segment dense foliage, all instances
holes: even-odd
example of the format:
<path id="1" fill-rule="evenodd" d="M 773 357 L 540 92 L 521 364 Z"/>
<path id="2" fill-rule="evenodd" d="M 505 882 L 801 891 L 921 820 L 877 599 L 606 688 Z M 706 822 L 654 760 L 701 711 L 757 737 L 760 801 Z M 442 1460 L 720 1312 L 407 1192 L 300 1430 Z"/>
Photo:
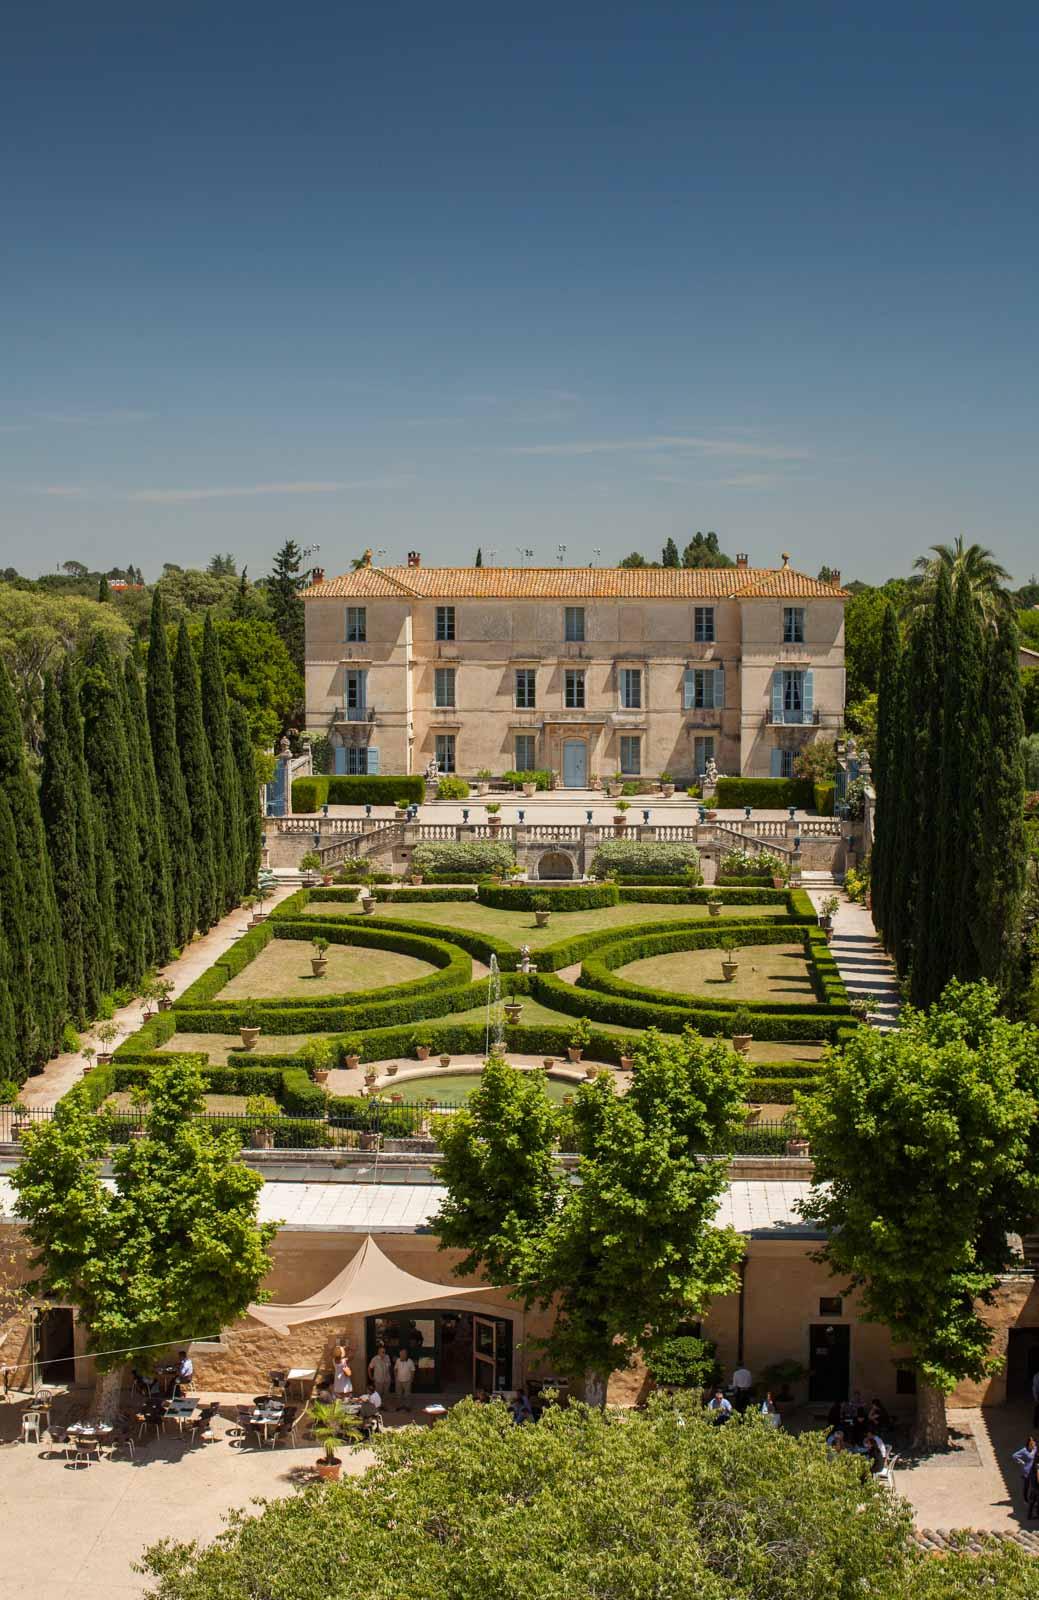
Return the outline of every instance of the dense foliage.
<path id="1" fill-rule="evenodd" d="M 658 876 L 691 875 L 699 883 L 699 852 L 695 845 L 681 842 L 665 843 L 653 843 L 622 839 L 607 839 L 600 844 L 592 863 L 592 871 L 597 876 Z"/>

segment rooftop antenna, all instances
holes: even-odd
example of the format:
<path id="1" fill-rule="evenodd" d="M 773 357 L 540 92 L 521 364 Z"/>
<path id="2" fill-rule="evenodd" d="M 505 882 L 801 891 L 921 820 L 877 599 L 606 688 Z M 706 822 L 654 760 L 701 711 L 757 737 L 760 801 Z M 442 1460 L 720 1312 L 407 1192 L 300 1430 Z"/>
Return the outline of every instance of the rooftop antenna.
<path id="1" fill-rule="evenodd" d="M 386 547 L 378 547 L 375 553 L 375 561 L 377 565 L 379 562 L 379 558 L 383 556 L 387 553 Z"/>
<path id="2" fill-rule="evenodd" d="M 521 558 L 521 563 L 525 565 L 529 561 L 533 559 L 534 553 L 534 549 L 527 547 L 516 547 L 517 551 Z"/>
<path id="3" fill-rule="evenodd" d="M 558 555 L 557 558 L 560 565 L 564 565 L 567 548 L 567 545 L 562 543 L 557 546 Z"/>
<path id="4" fill-rule="evenodd" d="M 489 560 L 487 565 L 494 566 L 496 563 L 496 557 L 498 553 L 496 549 L 489 549 L 488 554 Z"/>
<path id="5" fill-rule="evenodd" d="M 599 557 L 601 556 L 601 547 L 593 547 L 593 555 L 594 559 L 592 564 L 593 566 L 598 564 Z"/>

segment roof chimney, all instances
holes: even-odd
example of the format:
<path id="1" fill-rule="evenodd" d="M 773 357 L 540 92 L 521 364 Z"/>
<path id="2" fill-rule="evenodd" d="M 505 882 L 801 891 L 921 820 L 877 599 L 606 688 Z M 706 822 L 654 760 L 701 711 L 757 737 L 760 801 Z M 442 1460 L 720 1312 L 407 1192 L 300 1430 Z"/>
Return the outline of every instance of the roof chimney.
<path id="1" fill-rule="evenodd" d="M 421 553 L 417 551 L 408 551 L 407 563 L 409 568 L 417 568 L 421 566 Z"/>
<path id="2" fill-rule="evenodd" d="M 372 563 L 372 550 L 368 548 L 363 552 L 362 563 L 362 567 L 371 567 Z"/>
<path id="3" fill-rule="evenodd" d="M 739 569 L 746 569 L 748 566 L 748 557 L 747 553 L 737 553 L 736 558 L 736 567 Z"/>
<path id="4" fill-rule="evenodd" d="M 790 555 L 786 552 L 782 552 L 782 567 L 785 571 L 789 566 L 790 560 Z"/>
<path id="5" fill-rule="evenodd" d="M 313 567 L 311 575 L 311 580 L 312 584 L 319 584 L 324 582 L 325 576 L 325 569 L 322 567 Z"/>
<path id="6" fill-rule="evenodd" d="M 841 569 L 830 569 L 831 581 L 835 587 L 840 587 L 841 579 Z"/>

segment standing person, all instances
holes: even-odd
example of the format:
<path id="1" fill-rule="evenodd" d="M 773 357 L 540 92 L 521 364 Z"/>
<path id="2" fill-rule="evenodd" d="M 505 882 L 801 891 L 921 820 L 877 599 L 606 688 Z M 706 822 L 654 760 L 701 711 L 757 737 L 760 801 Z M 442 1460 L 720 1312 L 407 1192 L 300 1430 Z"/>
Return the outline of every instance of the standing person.
<path id="1" fill-rule="evenodd" d="M 333 1396 L 338 1399 L 345 1399 L 353 1394 L 352 1373 L 346 1349 L 343 1345 L 337 1345 L 333 1353 L 333 1368 L 334 1372 L 333 1387 Z"/>
<path id="2" fill-rule="evenodd" d="M 759 1414 L 771 1425 L 777 1428 L 782 1425 L 781 1415 L 773 1397 L 772 1392 L 768 1391 L 759 1406 Z"/>
<path id="3" fill-rule="evenodd" d="M 174 1395 L 182 1394 L 191 1386 L 193 1379 L 193 1364 L 186 1351 L 182 1350 L 179 1354 L 173 1391 Z"/>
<path id="4" fill-rule="evenodd" d="M 1036 1437 L 1030 1434 L 1027 1439 L 1025 1445 L 1013 1453 L 1012 1459 L 1019 1465 L 1022 1476 L 1022 1484 L 1027 1496 L 1027 1487 L 1039 1454 Z"/>
<path id="5" fill-rule="evenodd" d="M 412 1388 L 416 1372 L 416 1366 L 407 1349 L 402 1347 L 394 1364 L 394 1377 L 399 1409 L 409 1411 Z"/>
<path id="6" fill-rule="evenodd" d="M 391 1377 L 391 1363 L 384 1344 L 380 1342 L 374 1355 L 368 1364 L 368 1374 L 371 1385 L 383 1395 L 389 1392 Z"/>
<path id="7" fill-rule="evenodd" d="M 746 1411 L 750 1401 L 753 1384 L 753 1376 L 749 1369 L 742 1363 L 734 1370 L 731 1387 L 734 1392 L 733 1399 L 734 1409 L 741 1415 Z"/>

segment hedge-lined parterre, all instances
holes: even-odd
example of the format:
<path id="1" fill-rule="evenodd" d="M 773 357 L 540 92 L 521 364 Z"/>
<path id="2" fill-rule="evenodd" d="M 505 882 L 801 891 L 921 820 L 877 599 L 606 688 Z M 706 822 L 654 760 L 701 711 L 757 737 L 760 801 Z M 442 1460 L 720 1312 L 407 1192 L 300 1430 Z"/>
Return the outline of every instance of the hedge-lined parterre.
<path id="1" fill-rule="evenodd" d="M 372 805 L 421 804 L 425 797 L 425 784 L 422 776 L 381 776 L 314 775 L 292 781 L 292 807 L 294 813 L 313 813 L 324 804 L 347 805 Z"/>
<path id="2" fill-rule="evenodd" d="M 620 892 L 614 883 L 584 883 L 562 886 L 552 886 L 540 883 L 499 885 L 482 882 L 478 885 L 478 899 L 481 904 L 497 909 L 530 911 L 541 908 L 562 912 L 598 909 L 619 904 Z"/>

